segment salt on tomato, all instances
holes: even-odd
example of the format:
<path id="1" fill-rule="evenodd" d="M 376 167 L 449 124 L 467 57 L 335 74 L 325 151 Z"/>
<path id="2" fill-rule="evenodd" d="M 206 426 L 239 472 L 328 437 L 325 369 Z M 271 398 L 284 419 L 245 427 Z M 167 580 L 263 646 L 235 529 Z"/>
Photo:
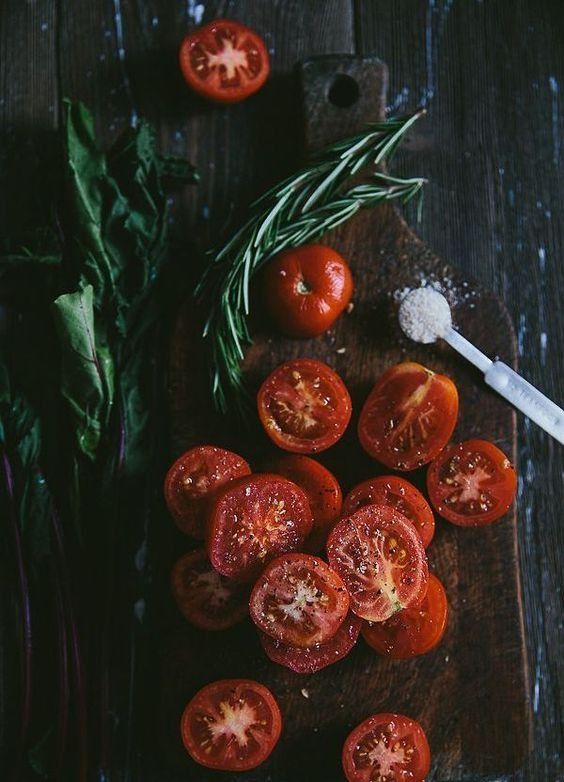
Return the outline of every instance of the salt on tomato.
<path id="1" fill-rule="evenodd" d="M 240 456 L 227 450 L 209 445 L 201 445 L 188 450 L 177 459 L 169 469 L 164 482 L 164 496 L 169 511 L 181 531 L 201 540 L 205 537 L 207 520 L 210 508 L 210 501 L 217 489 L 235 478 L 250 474 L 251 470 L 247 462 Z"/>
<path id="2" fill-rule="evenodd" d="M 390 713 L 383 713 L 373 715 L 356 727 L 349 735 L 345 741 L 342 754 L 343 769 L 348 782 L 423 782 L 430 771 L 430 748 L 424 731 L 419 723 L 403 715 Z"/>
<path id="3" fill-rule="evenodd" d="M 350 396 L 341 378 L 328 365 L 313 359 L 296 359 L 279 365 L 266 379 L 259 390 L 257 398 L 258 414 L 266 433 L 275 444 L 286 451 L 309 454 L 324 451 L 338 441 L 346 429 L 350 420 L 352 408 Z"/>
<path id="4" fill-rule="evenodd" d="M 321 244 L 311 244 L 286 250 L 267 263 L 264 272 L 264 296 L 267 310 L 279 330 L 287 336 L 304 338 L 317 336 L 330 328 L 349 303 L 353 292 L 352 276 L 348 265 L 341 255 L 331 248 Z"/>
<path id="5" fill-rule="evenodd" d="M 316 552 L 324 548 L 330 530 L 339 517 L 342 505 L 342 493 L 338 482 L 334 475 L 324 466 L 310 457 L 303 455 L 292 454 L 283 457 L 272 464 L 272 470 L 294 482 L 304 490 L 308 498 L 313 517 L 313 528 L 306 542 L 306 550 Z"/>
<path id="6" fill-rule="evenodd" d="M 236 480 L 219 491 L 214 502 L 210 516 L 207 544 L 208 554 L 213 567 L 227 577 L 249 582 L 255 579 L 268 562 L 279 555 L 299 549 L 312 526 L 312 516 L 306 494 L 300 487 L 280 476 L 268 474 L 256 474 Z"/>
<path id="7" fill-rule="evenodd" d="M 427 483 L 430 500 L 437 513 L 449 521 L 460 526 L 482 526 L 490 524 L 505 514 L 514 500 L 517 486 L 517 479 L 515 469 L 503 452 L 492 443 L 484 440 L 472 439 L 448 447 L 433 461 L 428 470 Z"/>
<path id="8" fill-rule="evenodd" d="M 248 588 L 244 585 L 230 580 L 219 574 L 210 563 L 205 549 L 198 549 L 182 556 L 173 567 L 171 574 L 171 587 L 174 599 L 181 613 L 192 624 L 201 629 L 214 631 L 227 629 L 245 618 L 248 613 Z"/>
<path id="9" fill-rule="evenodd" d="M 343 578 L 350 595 L 351 608 L 355 613 L 365 619 L 376 622 L 384 621 L 397 612 L 407 607 L 421 602 L 427 589 L 428 577 L 427 557 L 420 538 L 411 522 L 393 508 L 385 505 L 369 505 L 342 519 L 335 525 L 328 539 L 327 549 L 330 566 Z"/>
<path id="10" fill-rule="evenodd" d="M 191 699 L 184 710 L 181 720 L 181 735 L 184 746 L 193 760 L 205 767 L 228 771 L 243 771 L 255 768 L 266 760 L 279 740 L 282 724 L 280 709 L 272 693 L 264 686 L 256 681 L 241 679 L 227 679 L 213 682 L 202 689 Z"/>
<path id="11" fill-rule="evenodd" d="M 269 57 L 264 40 L 255 32 L 237 21 L 225 19 L 217 19 L 205 25 L 198 27 L 185 37 L 180 47 L 179 58 L 182 73 L 189 86 L 197 93 L 203 97 L 219 103 L 235 103 L 243 100 L 259 90 L 267 79 L 270 70 Z"/>
<path id="12" fill-rule="evenodd" d="M 300 674 L 312 674 L 344 658 L 352 649 L 357 642 L 362 622 L 363 621 L 350 611 L 335 635 L 326 642 L 306 648 L 291 646 L 273 638 L 265 633 L 259 631 L 259 639 L 266 654 L 270 660 Z"/>
<path id="13" fill-rule="evenodd" d="M 424 654 L 430 651 L 440 643 L 446 629 L 448 610 L 446 594 L 443 586 L 437 577 L 430 573 L 427 592 L 420 605 L 404 609 L 383 622 L 375 623 L 363 622 L 362 634 L 366 642 L 380 654 L 396 659 L 408 658 Z"/>
<path id="14" fill-rule="evenodd" d="M 390 468 L 403 471 L 415 469 L 432 460 L 447 444 L 455 427 L 458 411 L 458 393 L 455 385 L 448 377 L 435 373 L 421 365 L 413 362 L 404 362 L 389 368 L 378 380 L 363 406 L 358 423 L 358 434 L 362 446 L 368 454 Z"/>
<path id="15" fill-rule="evenodd" d="M 359 484 L 350 491 L 343 502 L 343 515 L 349 515 L 353 513 L 359 508 L 371 504 L 384 504 L 395 508 L 403 515 L 411 521 L 420 536 L 426 549 L 433 538 L 435 529 L 435 522 L 433 512 L 425 498 L 418 489 L 405 479 L 398 476 L 386 475 L 369 479 Z"/>
<path id="16" fill-rule="evenodd" d="M 258 579 L 251 593 L 249 604 L 251 619 L 262 632 L 288 645 L 305 648 L 326 642 L 334 636 L 347 615 L 349 608 L 349 596 L 343 581 L 324 561 L 311 555 L 296 553 L 281 556 L 271 562 Z"/>

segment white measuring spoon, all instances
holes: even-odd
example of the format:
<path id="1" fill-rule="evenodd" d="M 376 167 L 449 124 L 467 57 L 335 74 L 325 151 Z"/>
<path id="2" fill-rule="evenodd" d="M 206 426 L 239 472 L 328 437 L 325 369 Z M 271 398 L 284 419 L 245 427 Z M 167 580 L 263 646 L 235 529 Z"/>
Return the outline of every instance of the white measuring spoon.
<path id="1" fill-rule="evenodd" d="M 487 384 L 562 444 L 564 444 L 564 411 L 536 388 L 503 362 L 498 360 L 493 361 L 489 358 L 452 327 L 450 307 L 446 299 L 440 292 L 430 288 L 422 288 L 410 291 L 401 302 L 399 313 L 400 326 L 407 336 L 417 342 L 430 343 L 442 338 L 462 356 L 484 373 L 484 378 Z"/>

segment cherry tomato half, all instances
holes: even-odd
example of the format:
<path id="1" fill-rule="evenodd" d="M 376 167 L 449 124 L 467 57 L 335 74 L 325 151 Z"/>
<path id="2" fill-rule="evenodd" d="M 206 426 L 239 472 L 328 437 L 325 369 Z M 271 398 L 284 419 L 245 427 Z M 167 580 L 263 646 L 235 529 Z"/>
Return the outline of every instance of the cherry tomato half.
<path id="1" fill-rule="evenodd" d="M 349 394 L 342 380 L 328 365 L 313 359 L 298 359 L 281 364 L 269 375 L 259 390 L 257 400 L 259 417 L 267 434 L 276 445 L 285 450 L 297 453 L 315 453 L 325 450 L 338 441 L 346 429 L 350 420 L 352 407 Z"/>
<path id="2" fill-rule="evenodd" d="M 427 593 L 420 605 L 404 609 L 383 622 L 375 623 L 363 622 L 362 633 L 367 643 L 380 654 L 396 659 L 408 658 L 427 653 L 437 646 L 443 637 L 446 627 L 448 610 L 446 594 L 443 586 L 436 576 L 429 574 L 429 579 Z"/>
<path id="3" fill-rule="evenodd" d="M 305 492 L 295 484 L 280 476 L 268 474 L 260 474 L 241 478 L 220 490 L 216 497 L 211 513 L 208 529 L 208 553 L 213 567 L 227 577 L 248 582 L 255 579 L 268 562 L 281 554 L 299 549 L 312 526 L 311 512 Z"/>
<path id="4" fill-rule="evenodd" d="M 362 620 L 353 613 L 349 613 L 333 637 L 324 643 L 307 648 L 293 647 L 274 639 L 268 635 L 259 631 L 259 638 L 263 648 L 269 659 L 278 664 L 282 665 L 299 674 L 312 674 L 342 659 L 352 650 L 359 636 Z"/>
<path id="5" fill-rule="evenodd" d="M 181 719 L 181 737 L 186 750 L 196 762 L 209 768 L 233 771 L 243 771 L 255 768 L 268 758 L 279 739 L 282 725 L 280 710 L 272 693 L 260 683 L 243 679 L 229 679 L 216 681 L 204 687 L 188 702 Z"/>
<path id="6" fill-rule="evenodd" d="M 445 447 L 455 427 L 458 411 L 458 393 L 455 385 L 447 376 L 437 374 L 417 363 L 407 362 L 390 367 L 379 379 L 365 402 L 359 418 L 358 433 L 361 444 L 368 454 L 392 469 L 407 471 L 415 469 L 430 461 Z"/>
<path id="7" fill-rule="evenodd" d="M 429 496 L 435 510 L 445 519 L 460 526 L 482 526 L 487 525 L 498 519 L 508 510 L 514 499 L 517 486 L 517 478 L 514 468 L 503 452 L 490 442 L 484 440 L 474 439 L 451 445 L 438 456 L 429 467 L 427 478 Z"/>
<path id="8" fill-rule="evenodd" d="M 292 337 L 314 337 L 329 329 L 349 303 L 353 290 L 353 282 L 348 263 L 334 250 L 322 244 L 312 244 L 286 250 L 268 262 L 264 272 L 264 292 L 267 309 L 275 324 L 282 333 Z"/>
<path id="9" fill-rule="evenodd" d="M 245 618 L 248 613 L 248 588 L 221 575 L 211 566 L 204 548 L 184 554 L 173 567 L 171 575 L 171 588 L 178 608 L 188 621 L 199 628 L 207 630 L 222 630 L 230 627 Z"/>
<path id="10" fill-rule="evenodd" d="M 349 596 L 343 581 L 322 559 L 306 554 L 289 554 L 278 557 L 267 566 L 253 588 L 249 603 L 251 619 L 262 632 L 289 645 L 304 648 L 323 643 L 333 637 L 346 617 L 349 607 Z"/>
<path id="11" fill-rule="evenodd" d="M 347 782 L 406 782 L 424 782 L 430 768 L 430 750 L 426 736 L 419 723 L 403 715 L 387 713 L 373 715 L 363 722 L 350 733 L 343 746 L 342 761 Z"/>
<path id="12" fill-rule="evenodd" d="M 434 535 L 435 523 L 433 512 L 425 498 L 418 489 L 405 479 L 397 476 L 379 476 L 365 481 L 352 489 L 346 497 L 343 504 L 343 515 L 349 515 L 353 513 L 359 508 L 371 504 L 385 504 L 397 509 L 403 515 L 412 522 L 422 541 L 425 548 L 429 545 Z"/>
<path id="13" fill-rule="evenodd" d="M 180 530 L 185 533 L 199 539 L 204 539 L 211 500 L 219 487 L 238 477 L 250 474 L 250 467 L 243 458 L 229 451 L 210 445 L 202 445 L 191 449 L 180 456 L 169 469 L 164 482 L 164 494 L 168 509 Z"/>
<path id="14" fill-rule="evenodd" d="M 396 510 L 386 505 L 369 505 L 342 519 L 335 525 L 328 539 L 327 550 L 330 564 L 344 580 L 351 598 L 351 610 L 363 618 L 375 622 L 383 621 L 402 609 L 421 602 L 427 590 L 428 576 L 427 558 L 420 538 L 412 524 Z"/>
<path id="15" fill-rule="evenodd" d="M 259 90 L 266 80 L 270 71 L 269 56 L 263 39 L 251 29 L 233 20 L 217 19 L 207 24 L 197 28 L 187 35 L 182 42 L 179 53 L 181 71 L 188 85 L 197 93 L 203 97 L 219 103 L 235 103 L 243 100 Z"/>
<path id="16" fill-rule="evenodd" d="M 295 483 L 304 490 L 308 498 L 313 517 L 313 528 L 306 542 L 306 550 L 316 552 L 324 548 L 330 530 L 339 517 L 342 504 L 342 493 L 338 482 L 333 474 L 325 467 L 310 457 L 302 455 L 287 455 L 276 461 L 272 467 L 273 472 L 282 475 Z"/>

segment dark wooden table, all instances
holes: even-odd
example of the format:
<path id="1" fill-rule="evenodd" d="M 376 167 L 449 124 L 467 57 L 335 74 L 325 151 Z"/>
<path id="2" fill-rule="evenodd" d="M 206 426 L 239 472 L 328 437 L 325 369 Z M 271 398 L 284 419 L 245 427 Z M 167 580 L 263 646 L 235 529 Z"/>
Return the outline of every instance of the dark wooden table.
<path id="1" fill-rule="evenodd" d="M 390 111 L 404 111 L 425 103 L 429 112 L 408 149 L 398 159 L 397 169 L 429 177 L 420 235 L 438 254 L 503 297 L 518 329 L 521 372 L 562 405 L 564 401 L 564 310 L 560 305 L 564 279 L 564 219 L 563 215 L 564 135 L 564 9 L 561 0 L 255 0 L 198 3 L 190 0 L 3 0 L 0 5 L 0 131 L 3 142 L 23 133 L 35 144 L 59 124 L 60 100 L 65 96 L 83 99 L 95 113 L 101 138 L 110 139 L 141 114 L 156 122 L 165 150 L 189 156 L 201 172 L 202 182 L 177 204 L 178 224 L 203 247 L 241 213 L 252 197 L 295 166 L 300 146 L 301 127 L 293 65 L 299 60 L 318 53 L 376 53 L 390 67 Z M 532 782 L 564 781 L 562 715 L 564 688 L 562 599 L 564 550 L 562 514 L 564 463 L 562 448 L 528 422 L 520 418 L 519 483 L 520 541 L 536 745 L 524 768 L 511 779 Z M 226 109 L 207 108 L 192 99 L 177 73 L 176 50 L 183 33 L 197 22 L 219 16 L 232 16 L 256 28 L 267 38 L 274 73 L 267 87 L 251 102 Z"/>

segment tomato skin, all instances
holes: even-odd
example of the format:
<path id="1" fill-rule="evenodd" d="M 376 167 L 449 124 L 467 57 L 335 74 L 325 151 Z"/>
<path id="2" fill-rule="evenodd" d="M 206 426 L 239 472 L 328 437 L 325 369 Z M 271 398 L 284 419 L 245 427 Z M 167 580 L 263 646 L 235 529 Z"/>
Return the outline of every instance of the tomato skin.
<path id="1" fill-rule="evenodd" d="M 426 593 L 428 582 L 428 568 L 426 555 L 420 538 L 412 523 L 392 507 L 384 505 L 368 505 L 358 510 L 353 514 L 340 520 L 334 527 L 328 539 L 327 550 L 330 565 L 343 578 L 350 595 L 350 607 L 359 617 L 375 622 L 384 621 L 401 609 L 420 603 Z"/>
<path id="2" fill-rule="evenodd" d="M 242 581 L 253 581 L 269 562 L 277 556 L 299 549 L 312 527 L 312 516 L 306 494 L 301 488 L 281 476 L 269 474 L 255 474 L 234 481 L 219 491 L 213 504 L 208 527 L 207 549 L 210 561 L 215 569 L 226 577 Z"/>
<path id="3" fill-rule="evenodd" d="M 322 560 L 309 554 L 288 554 L 278 557 L 269 564 L 258 579 L 251 593 L 249 604 L 251 619 L 261 631 L 287 645 L 305 648 L 324 643 L 334 636 L 345 619 L 349 609 L 349 597 L 343 579 Z"/>
<path id="4" fill-rule="evenodd" d="M 171 573 L 171 589 L 176 603 L 180 611 L 189 622 L 200 629 L 211 631 L 225 630 L 243 620 L 248 614 L 248 587 L 229 580 L 219 574 L 212 566 L 204 549 L 198 549 L 182 556 L 175 564 Z"/>
<path id="5" fill-rule="evenodd" d="M 186 534 L 198 539 L 205 539 L 207 519 L 214 494 L 219 488 L 235 478 L 250 474 L 251 470 L 247 462 L 239 455 L 218 447 L 209 445 L 201 445 L 190 449 L 181 455 L 168 470 L 164 484 L 164 493 L 167 507 L 179 529 Z"/>
<path id="6" fill-rule="evenodd" d="M 285 477 L 294 482 L 304 490 L 308 498 L 313 517 L 313 527 L 305 545 L 306 550 L 313 553 L 319 551 L 324 548 L 330 530 L 339 517 L 342 506 L 342 493 L 338 482 L 334 475 L 324 466 L 310 457 L 303 455 L 292 455 L 283 456 L 272 465 L 272 471 Z"/>
<path id="7" fill-rule="evenodd" d="M 274 639 L 265 633 L 259 631 L 259 639 L 264 650 L 271 661 L 286 667 L 298 674 L 312 674 L 344 658 L 352 649 L 356 643 L 361 629 L 362 620 L 350 611 L 335 635 L 325 643 L 306 648 L 293 647 Z"/>
<path id="8" fill-rule="evenodd" d="M 345 498 L 342 511 L 344 516 L 352 514 L 359 508 L 371 504 L 385 504 L 395 508 L 412 522 L 426 549 L 431 542 L 435 531 L 435 522 L 433 512 L 426 499 L 416 487 L 405 479 L 398 476 L 386 475 L 369 479 L 354 487 Z"/>
<path id="9" fill-rule="evenodd" d="M 243 771 L 255 768 L 266 760 L 278 742 L 282 727 L 282 719 L 279 707 L 272 693 L 263 685 L 252 680 L 238 679 L 228 679 L 212 682 L 197 692 L 184 709 L 180 726 L 182 740 L 185 748 L 194 761 L 208 768 L 229 771 Z M 237 739 L 237 733 L 229 732 L 229 739 L 224 738 L 230 718 L 235 722 L 234 729 L 240 733 L 244 728 L 245 738 L 244 746 Z M 224 731 L 214 736 L 209 727 L 213 725 L 224 725 Z"/>
<path id="10" fill-rule="evenodd" d="M 447 626 L 448 608 L 446 594 L 443 586 L 437 577 L 430 573 L 427 594 L 420 605 L 404 609 L 382 623 L 363 623 L 362 634 L 367 644 L 380 654 L 395 659 L 404 659 L 424 654 L 436 647 L 442 639 Z"/>
<path id="11" fill-rule="evenodd" d="M 391 367 L 379 378 L 363 406 L 358 423 L 358 436 L 364 450 L 372 457 L 392 469 L 403 471 L 413 470 L 432 460 L 447 444 L 455 427 L 458 413 L 458 391 L 450 378 L 436 373 L 414 362 L 404 362 Z"/>
<path id="12" fill-rule="evenodd" d="M 472 439 L 456 444 L 452 444 L 436 457 L 429 467 L 427 478 L 428 493 L 432 504 L 438 514 L 450 522 L 459 526 L 486 526 L 497 520 L 506 513 L 514 500 L 517 488 L 517 476 L 514 468 L 503 452 L 491 442 L 478 439 Z"/>
<path id="13" fill-rule="evenodd" d="M 267 435 L 279 448 L 295 453 L 312 454 L 326 450 L 340 439 L 349 424 L 352 408 L 350 396 L 343 382 L 336 372 L 322 362 L 312 359 L 297 359 L 280 364 L 264 381 L 257 395 L 258 415 Z"/>
<path id="14" fill-rule="evenodd" d="M 205 25 L 196 28 L 183 39 L 179 52 L 180 67 L 187 84 L 200 96 L 217 103 L 228 104 L 240 102 L 256 92 L 263 86 L 270 72 L 269 55 L 263 39 L 255 32 L 241 23 L 226 19 L 216 19 Z M 240 66 L 233 61 L 245 57 L 245 66 Z M 212 62 L 217 58 L 225 60 L 217 63 Z M 230 74 L 230 64 L 233 68 Z"/>
<path id="15" fill-rule="evenodd" d="M 305 338 L 318 336 L 330 328 L 349 303 L 353 292 L 353 280 L 348 264 L 336 251 L 322 244 L 312 244 L 285 250 L 267 263 L 264 273 L 264 296 L 267 310 L 280 332 L 291 337 Z"/>
<path id="16" fill-rule="evenodd" d="M 390 713 L 382 713 L 371 716 L 355 728 L 346 739 L 343 747 L 342 758 L 343 769 L 348 782 L 366 782 L 384 779 L 388 782 L 423 782 L 429 773 L 431 757 L 429 745 L 424 731 L 419 723 L 403 715 Z"/>

